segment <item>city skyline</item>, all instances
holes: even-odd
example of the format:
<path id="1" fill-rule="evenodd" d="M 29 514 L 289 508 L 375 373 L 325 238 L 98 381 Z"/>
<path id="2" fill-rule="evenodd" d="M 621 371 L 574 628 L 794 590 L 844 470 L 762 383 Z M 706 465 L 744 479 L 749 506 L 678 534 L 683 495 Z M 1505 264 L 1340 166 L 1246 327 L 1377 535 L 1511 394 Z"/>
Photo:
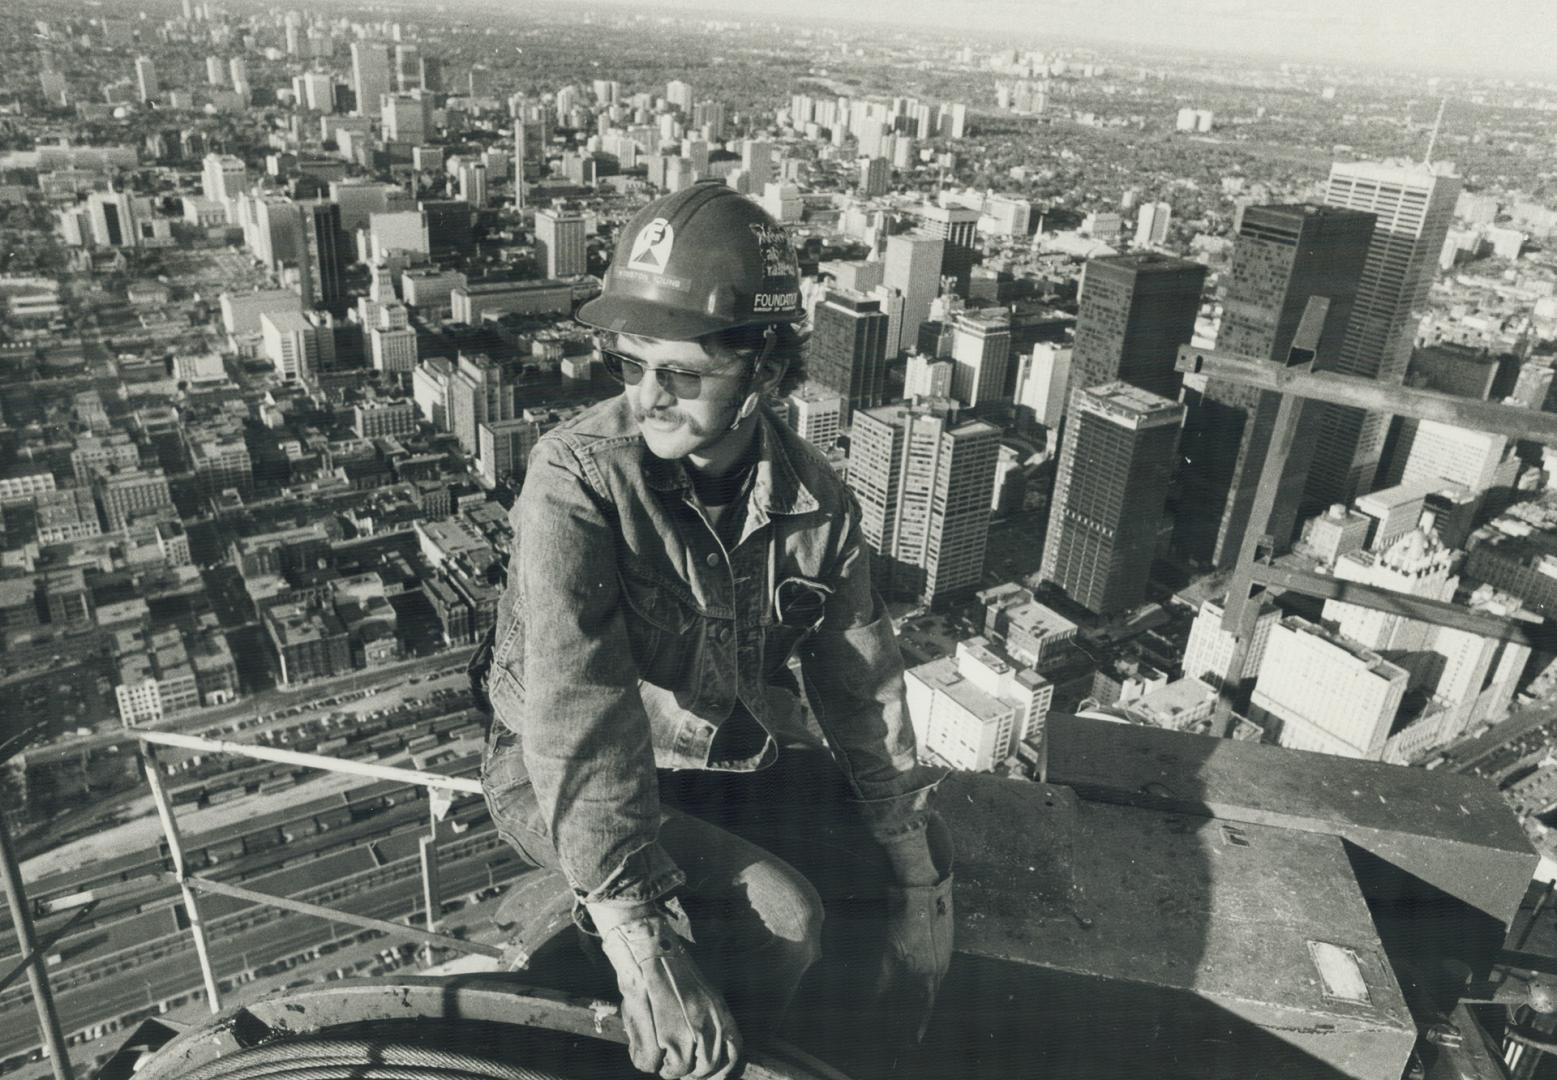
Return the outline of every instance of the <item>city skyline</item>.
<path id="1" fill-rule="evenodd" d="M 1105 0 L 963 0 L 951 5 L 925 0 L 856 5 L 845 11 L 823 0 L 798 0 L 785 8 L 787 18 L 933 27 L 981 38 L 1029 34 L 1032 40 L 1012 43 L 1017 47 L 1042 47 L 1046 40 L 1122 44 L 1155 50 L 1184 49 L 1192 53 L 1238 53 L 1344 65 L 1378 65 L 1462 73 L 1541 75 L 1549 71 L 1548 41 L 1557 40 L 1557 8 L 1540 0 L 1493 0 L 1475 5 L 1448 0 L 1382 0 L 1365 6 L 1341 0 Z M 773 19 L 773 6 L 754 0 L 668 0 L 658 6 L 663 13 L 716 13 L 729 17 Z M 585 0 L 587 7 L 618 8 L 617 0 Z"/>

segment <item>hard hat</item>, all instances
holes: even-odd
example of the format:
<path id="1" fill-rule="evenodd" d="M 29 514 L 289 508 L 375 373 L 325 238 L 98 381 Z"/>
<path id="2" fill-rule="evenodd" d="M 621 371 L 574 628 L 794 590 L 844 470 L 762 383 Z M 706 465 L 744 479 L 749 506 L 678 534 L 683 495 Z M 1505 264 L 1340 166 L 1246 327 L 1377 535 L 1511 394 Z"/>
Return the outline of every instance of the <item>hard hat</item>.
<path id="1" fill-rule="evenodd" d="M 583 305 L 576 317 L 596 329 L 670 340 L 685 340 L 741 326 L 793 322 L 803 319 L 798 262 L 788 231 L 754 202 L 718 181 L 703 181 L 649 203 L 622 231 L 600 296 Z"/>

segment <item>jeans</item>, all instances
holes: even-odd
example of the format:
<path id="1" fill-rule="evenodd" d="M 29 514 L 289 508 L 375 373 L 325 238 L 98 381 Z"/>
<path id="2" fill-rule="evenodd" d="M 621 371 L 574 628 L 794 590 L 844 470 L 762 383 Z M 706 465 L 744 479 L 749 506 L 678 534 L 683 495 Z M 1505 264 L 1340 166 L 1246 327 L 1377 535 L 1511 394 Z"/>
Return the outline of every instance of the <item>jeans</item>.
<path id="1" fill-rule="evenodd" d="M 751 774 L 668 769 L 658 773 L 662 814 L 659 843 L 687 877 L 677 894 L 688 915 L 695 941 L 690 948 L 701 970 L 722 992 L 747 1037 L 778 1028 L 804 976 L 825 950 L 836 971 L 825 979 L 829 1003 L 811 1002 L 810 1007 L 832 1009 L 855 997 L 847 973 L 869 969 L 860 959 L 879 949 L 883 888 L 891 876 L 885 858 L 849 802 L 848 784 L 826 751 L 806 749 L 783 750 L 774 766 Z M 482 766 L 487 802 L 498 833 L 528 864 L 559 869 L 559 860 L 537 806 L 517 737 L 501 724 L 494 724 Z"/>

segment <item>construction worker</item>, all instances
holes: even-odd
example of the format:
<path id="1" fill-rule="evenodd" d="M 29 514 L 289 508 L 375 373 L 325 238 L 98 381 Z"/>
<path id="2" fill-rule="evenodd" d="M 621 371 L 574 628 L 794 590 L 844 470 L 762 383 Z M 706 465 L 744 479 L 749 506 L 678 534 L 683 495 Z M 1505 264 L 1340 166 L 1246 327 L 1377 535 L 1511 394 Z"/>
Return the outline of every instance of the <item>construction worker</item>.
<path id="1" fill-rule="evenodd" d="M 579 310 L 621 392 L 544 435 L 535 446 L 513 516 L 515 540 L 485 684 L 495 719 L 483 764 L 484 791 L 499 833 L 531 864 L 561 869 L 577 896 L 576 920 L 599 941 L 616 974 L 633 1064 L 666 1077 L 724 1077 L 740 1058 L 743 1037 L 774 1029 L 821 949 L 825 910 L 844 912 L 833 931 L 849 970 L 818 993 L 837 993 L 848 982 L 919 1036 L 950 957 L 950 842 L 927 802 L 941 774 L 917 764 L 894 629 L 872 584 L 859 506 L 821 454 L 778 421 L 767 403 L 798 358 L 804 314 L 797 259 L 788 232 L 754 203 L 720 183 L 700 183 L 649 204 L 623 230 L 600 295 Z M 803 715 L 791 657 L 797 656 L 811 718 Z"/>

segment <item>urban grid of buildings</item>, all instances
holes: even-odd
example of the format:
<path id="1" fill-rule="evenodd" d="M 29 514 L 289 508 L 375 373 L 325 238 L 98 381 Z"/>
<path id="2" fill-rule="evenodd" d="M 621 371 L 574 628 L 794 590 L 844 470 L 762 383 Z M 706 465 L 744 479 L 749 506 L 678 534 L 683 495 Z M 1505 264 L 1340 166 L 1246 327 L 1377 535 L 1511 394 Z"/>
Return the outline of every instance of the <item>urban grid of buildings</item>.
<path id="1" fill-rule="evenodd" d="M 1145 64 L 1114 68 L 1092 53 L 925 45 L 926 61 L 977 92 L 846 93 L 823 77 L 742 88 L 694 66 L 663 85 L 618 82 L 606 64 L 549 79 L 478 52 L 473 32 L 273 9 L 242 15 L 183 0 L 181 12 L 129 19 L 108 8 L 30 22 L 37 85 L 1 109 L 0 226 L 28 221 L 30 259 L 0 275 L 2 678 L 37 709 L 32 743 L 61 748 L 121 725 L 166 725 L 352 676 L 370 680 L 468 651 L 494 624 L 527 457 L 540 436 L 618 391 L 573 311 L 595 295 L 621 228 L 648 199 L 698 183 L 726 184 L 791 229 L 802 264 L 808 333 L 802 381 L 771 408 L 832 464 L 853 495 L 905 656 L 909 712 L 925 760 L 966 770 L 1038 776 L 1048 714 L 1084 711 L 1135 724 L 1409 765 L 1442 765 L 1463 742 L 1553 698 L 1552 655 L 1335 600 L 1265 595 L 1244 643 L 1223 628 L 1227 578 L 1252 530 L 1265 560 L 1505 617 L 1557 618 L 1557 464 L 1544 447 L 1487 432 L 1338 405 L 1305 404 L 1266 523 L 1252 517 L 1280 397 L 1175 367 L 1182 346 L 1284 365 L 1311 299 L 1322 300 L 1315 369 L 1548 411 L 1557 359 L 1557 209 L 1449 160 L 1481 144 L 1445 138 L 1435 158 L 1410 141 L 1372 156 L 1327 133 L 1328 173 L 1084 174 L 1063 139 L 1131 127 L 1172 154 L 1227 153 L 1267 112 L 1161 94 L 1159 111 L 1107 112 L 1115 86 L 1156 87 L 1167 75 Z M 1528 795 L 1557 770 L 1546 743 L 1521 759 L 1519 810 L 1538 845 L 1556 802 Z M 58 809 L 23 757 L 3 813 L 21 831 Z M 1324 116 L 1364 90 L 1291 79 Z M 1042 153 L 1011 147 L 1011 129 L 1029 131 Z M 850 47 L 815 30 L 842 67 Z"/>

